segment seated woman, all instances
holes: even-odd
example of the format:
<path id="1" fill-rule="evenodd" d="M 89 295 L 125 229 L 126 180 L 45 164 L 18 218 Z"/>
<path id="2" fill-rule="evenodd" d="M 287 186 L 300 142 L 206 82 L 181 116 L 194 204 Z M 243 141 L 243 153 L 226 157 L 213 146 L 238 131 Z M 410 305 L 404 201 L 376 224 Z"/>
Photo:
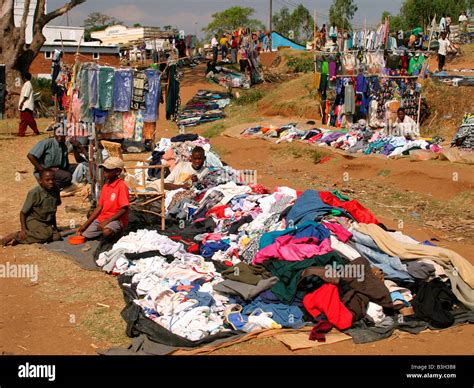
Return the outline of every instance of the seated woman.
<path id="1" fill-rule="evenodd" d="M 57 229 L 56 220 L 56 211 L 61 202 L 59 191 L 56 186 L 55 177 L 55 171 L 48 169 L 42 169 L 39 178 L 39 185 L 30 190 L 20 213 L 20 221 L 21 227 L 20 231 L 8 235 L 0 241 L 0 245 L 11 245 L 24 244 L 43 243 L 61 240 L 61 237 Z"/>

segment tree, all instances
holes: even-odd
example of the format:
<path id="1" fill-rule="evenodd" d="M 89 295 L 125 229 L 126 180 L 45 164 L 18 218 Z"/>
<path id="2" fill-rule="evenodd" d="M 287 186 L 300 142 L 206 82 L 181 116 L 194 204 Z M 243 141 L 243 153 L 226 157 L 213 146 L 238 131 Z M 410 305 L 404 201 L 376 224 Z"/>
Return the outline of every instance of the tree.
<path id="1" fill-rule="evenodd" d="M 354 0 L 333 0 L 333 4 L 330 6 L 329 13 L 329 17 L 331 25 L 335 23 L 338 28 L 346 30 L 352 30 L 352 27 L 350 23 L 358 9 L 357 5 L 354 2 Z"/>
<path id="2" fill-rule="evenodd" d="M 28 15 L 30 8 L 31 0 L 24 0 L 24 8 L 19 26 L 15 26 L 14 13 L 14 0 L 3 0 L 0 7 L 0 63 L 5 64 L 7 93 L 6 100 L 6 113 L 10 114 L 15 111 L 15 97 L 11 93 L 18 93 L 20 86 L 19 78 L 20 72 L 26 72 L 43 45 L 46 39 L 42 32 L 44 26 L 52 20 L 64 14 L 80 4 L 84 3 L 87 0 L 72 0 L 60 7 L 50 12 L 46 12 L 46 0 L 37 0 L 32 21 L 32 42 L 26 45 L 26 34 Z"/>
<path id="3" fill-rule="evenodd" d="M 108 26 L 116 24 L 120 24 L 123 23 L 119 21 L 115 18 L 99 12 L 94 12 L 89 14 L 86 18 L 83 23 L 83 27 L 88 28 L 98 27 L 103 26 Z"/>
<path id="4" fill-rule="evenodd" d="M 386 18 L 388 17 L 392 17 L 391 13 L 388 11 L 383 11 L 381 18 L 381 23 L 384 23 Z"/>
<path id="5" fill-rule="evenodd" d="M 294 28 L 292 21 L 292 15 L 289 10 L 285 5 L 280 11 L 273 14 L 272 18 L 273 30 L 285 35 L 289 33 L 287 32 Z"/>
<path id="6" fill-rule="evenodd" d="M 112 25 L 122 24 L 122 22 L 111 16 L 98 12 L 93 12 L 87 16 L 83 23 L 83 27 L 85 28 L 84 37 L 84 41 L 91 41 L 91 33 L 96 31 L 100 31 Z"/>
<path id="7" fill-rule="evenodd" d="M 208 33 L 208 35 L 218 34 L 219 35 L 227 31 L 233 31 L 239 28 L 249 28 L 252 30 L 260 30 L 265 28 L 262 22 L 256 19 L 249 18 L 255 11 L 253 8 L 249 7 L 234 6 L 223 11 L 212 14 L 213 20 L 202 30 Z"/>
<path id="8" fill-rule="evenodd" d="M 298 43 L 305 45 L 305 41 L 312 39 L 314 26 L 314 20 L 311 14 L 307 8 L 300 4 L 290 13 L 289 9 L 285 6 L 272 16 L 273 29 L 283 34 L 287 34 L 291 29 L 294 33 L 294 40 Z"/>
<path id="9" fill-rule="evenodd" d="M 438 22 L 442 15 L 451 16 L 454 23 L 463 10 L 474 7 L 474 0 L 461 1 L 445 0 L 404 0 L 401 7 L 399 15 L 393 16 L 392 15 L 390 25 L 392 30 L 404 29 L 402 30 L 412 29 L 416 27 L 421 27 L 424 29 L 429 26 L 432 19 L 436 16 Z"/>

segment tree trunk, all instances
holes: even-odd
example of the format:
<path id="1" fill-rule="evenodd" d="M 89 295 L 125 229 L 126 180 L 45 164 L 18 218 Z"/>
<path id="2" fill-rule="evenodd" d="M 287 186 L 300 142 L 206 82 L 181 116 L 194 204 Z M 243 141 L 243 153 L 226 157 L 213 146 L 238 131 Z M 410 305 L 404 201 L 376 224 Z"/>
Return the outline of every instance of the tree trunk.
<path id="1" fill-rule="evenodd" d="M 4 117 L 10 118 L 19 117 L 18 106 L 19 96 L 21 89 L 22 84 L 21 75 L 19 71 L 13 69 L 6 66 L 6 90 L 7 92 L 5 98 L 5 113 Z"/>
<path id="2" fill-rule="evenodd" d="M 15 26 L 14 19 L 14 0 L 3 0 L 0 4 L 0 63 L 5 64 L 6 82 L 5 113 L 7 117 L 13 117 L 18 113 L 17 109 L 19 96 L 22 84 L 21 79 L 21 73 L 28 71 L 31 64 L 45 42 L 45 38 L 42 32 L 45 25 L 52 20 L 62 15 L 78 5 L 85 2 L 87 0 L 72 0 L 61 7 L 51 12 L 46 13 L 46 0 L 37 0 L 33 20 L 33 36 L 32 41 L 28 46 L 25 41 L 26 31 L 26 23 L 30 2 L 29 0 L 25 0 L 25 7 L 20 25 L 19 27 Z"/>

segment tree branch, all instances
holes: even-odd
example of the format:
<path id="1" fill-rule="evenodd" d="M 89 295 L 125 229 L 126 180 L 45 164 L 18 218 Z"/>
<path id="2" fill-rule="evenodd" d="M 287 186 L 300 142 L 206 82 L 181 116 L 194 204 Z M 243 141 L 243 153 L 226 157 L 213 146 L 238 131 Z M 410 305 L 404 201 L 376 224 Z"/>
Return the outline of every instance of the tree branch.
<path id="1" fill-rule="evenodd" d="M 76 6 L 85 2 L 87 0 L 71 0 L 71 1 L 67 3 L 61 7 L 55 10 L 44 15 L 45 25 L 50 21 L 60 16 L 61 16 Z"/>
<path id="2" fill-rule="evenodd" d="M 23 14 L 21 21 L 19 34 L 19 38 L 18 45 L 24 46 L 23 45 L 25 44 L 26 40 L 26 36 L 27 20 L 29 12 L 31 0 L 25 0 Z"/>
<path id="3" fill-rule="evenodd" d="M 8 23 L 9 25 L 13 19 L 14 21 L 14 0 L 4 0 L 1 6 L 0 13 L 0 20 L 8 25 Z"/>

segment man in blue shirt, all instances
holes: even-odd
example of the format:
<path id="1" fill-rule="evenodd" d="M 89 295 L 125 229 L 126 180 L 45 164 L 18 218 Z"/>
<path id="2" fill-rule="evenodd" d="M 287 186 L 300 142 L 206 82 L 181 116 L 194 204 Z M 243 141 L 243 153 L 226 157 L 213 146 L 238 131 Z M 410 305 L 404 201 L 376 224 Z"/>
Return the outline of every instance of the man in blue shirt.
<path id="1" fill-rule="evenodd" d="M 60 190 L 65 188 L 71 185 L 72 175 L 77 165 L 70 165 L 68 158 L 68 149 L 65 143 L 66 136 L 62 135 L 60 132 L 56 132 L 54 137 L 43 140 L 37 143 L 30 151 L 27 156 L 29 160 L 35 168 L 34 173 L 37 180 L 39 179 L 41 171 L 45 169 L 52 169 L 55 173 L 55 177 L 56 187 Z M 77 140 L 69 140 L 73 146 L 74 157 L 78 163 L 83 160 L 78 151 L 81 146 Z"/>

